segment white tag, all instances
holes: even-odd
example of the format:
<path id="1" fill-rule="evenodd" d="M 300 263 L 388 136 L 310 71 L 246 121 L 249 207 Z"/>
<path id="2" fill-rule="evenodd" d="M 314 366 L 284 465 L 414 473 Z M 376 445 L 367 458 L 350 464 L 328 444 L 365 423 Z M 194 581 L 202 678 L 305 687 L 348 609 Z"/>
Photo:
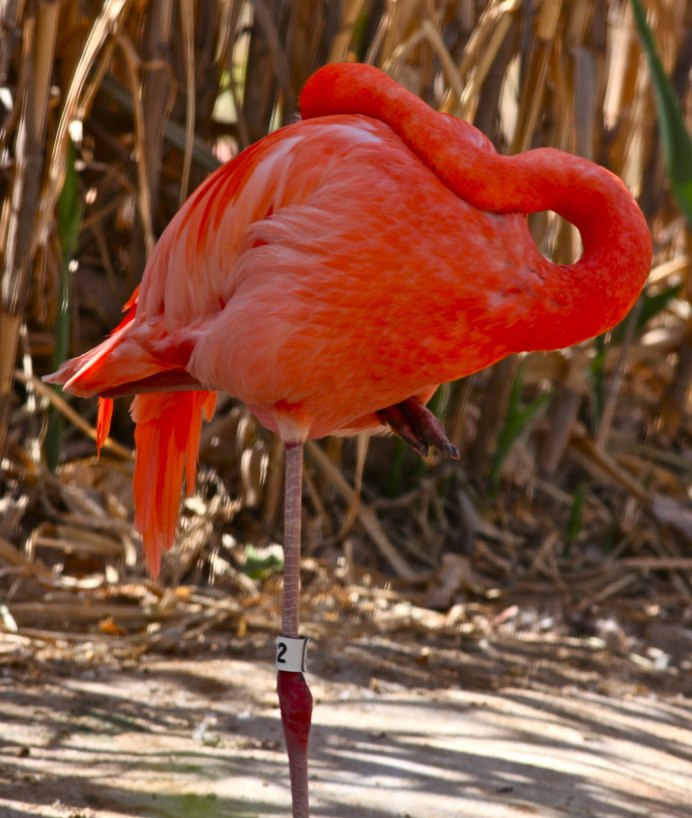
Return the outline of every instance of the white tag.
<path id="1" fill-rule="evenodd" d="M 306 660 L 308 639 L 304 637 L 298 638 L 292 638 L 281 635 L 276 640 L 276 659 L 275 663 L 278 670 L 290 672 L 304 672 L 306 669 Z"/>

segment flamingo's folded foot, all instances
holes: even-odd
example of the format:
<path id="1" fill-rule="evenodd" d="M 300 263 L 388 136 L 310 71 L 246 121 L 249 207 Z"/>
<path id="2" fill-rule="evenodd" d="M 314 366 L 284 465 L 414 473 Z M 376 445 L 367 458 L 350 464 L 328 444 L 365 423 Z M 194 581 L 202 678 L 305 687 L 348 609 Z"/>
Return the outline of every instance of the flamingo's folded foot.
<path id="1" fill-rule="evenodd" d="M 431 448 L 437 450 L 442 457 L 449 459 L 459 459 L 459 451 L 447 438 L 443 424 L 418 398 L 410 398 L 399 403 L 380 410 L 376 413 L 381 423 L 388 426 L 410 446 L 421 455 L 426 456 Z"/>
<path id="2" fill-rule="evenodd" d="M 293 818 L 309 818 L 308 783 L 308 746 L 313 702 L 310 690 L 302 673 L 277 671 L 277 686 L 281 715 L 289 762 L 293 808 Z"/>

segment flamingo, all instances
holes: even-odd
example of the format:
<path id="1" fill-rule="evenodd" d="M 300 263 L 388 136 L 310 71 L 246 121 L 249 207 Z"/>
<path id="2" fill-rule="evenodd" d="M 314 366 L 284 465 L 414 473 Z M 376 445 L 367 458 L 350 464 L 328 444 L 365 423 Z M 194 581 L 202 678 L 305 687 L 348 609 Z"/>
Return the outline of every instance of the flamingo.
<path id="1" fill-rule="evenodd" d="M 136 454 L 134 476 L 135 524 L 142 536 L 149 571 L 157 577 L 162 553 L 174 540 L 184 475 L 188 493 L 194 485 L 202 415 L 211 418 L 217 391 L 224 390 L 244 402 L 264 426 L 278 434 L 285 445 L 285 556 L 281 635 L 277 641 L 277 688 L 289 762 L 294 818 L 308 818 L 308 742 L 313 702 L 304 675 L 304 643 L 299 634 L 299 567 L 303 444 L 307 439 L 391 429 L 421 453 L 433 448 L 447 458 L 459 455 L 426 405 L 438 385 L 482 369 L 513 353 L 567 347 L 609 330 L 624 317 L 643 288 L 651 263 L 651 240 L 643 215 L 623 183 L 607 170 L 581 158 L 546 147 L 510 157 L 497 154 L 488 139 L 470 124 L 437 112 L 376 68 L 359 64 L 335 64 L 322 67 L 307 81 L 300 98 L 302 120 L 266 136 L 210 176 L 190 197 L 164 231 L 149 260 L 140 286 L 124 307 L 124 319 L 101 345 L 66 363 L 47 380 L 79 396 L 99 396 L 97 435 L 99 447 L 107 437 L 114 396 L 133 393 Z M 579 228 L 584 250 L 572 265 L 555 265 L 542 256 L 529 235 L 527 213 L 554 210 Z"/>

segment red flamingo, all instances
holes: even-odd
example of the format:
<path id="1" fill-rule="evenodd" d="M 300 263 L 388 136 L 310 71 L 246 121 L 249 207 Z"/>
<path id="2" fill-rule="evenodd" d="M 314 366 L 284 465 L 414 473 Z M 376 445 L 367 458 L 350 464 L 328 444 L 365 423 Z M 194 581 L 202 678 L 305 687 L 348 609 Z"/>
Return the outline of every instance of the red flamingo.
<path id="1" fill-rule="evenodd" d="M 210 418 L 218 389 L 243 400 L 264 426 L 278 433 L 285 444 L 285 561 L 282 630 L 277 655 L 279 700 L 289 758 L 294 816 L 308 816 L 307 749 L 313 700 L 303 675 L 299 631 L 301 470 L 304 440 L 390 428 L 421 452 L 435 447 L 445 456 L 457 455 L 440 424 L 425 406 L 438 384 L 465 376 L 515 352 L 566 347 L 608 330 L 623 318 L 642 289 L 651 263 L 651 243 L 645 220 L 622 182 L 600 166 L 553 149 L 537 149 L 512 157 L 498 155 L 484 135 L 467 123 L 436 112 L 377 69 L 356 63 L 324 66 L 307 81 L 300 100 L 302 120 L 269 135 L 214 173 L 197 189 L 167 227 L 150 258 L 140 287 L 125 306 L 125 319 L 101 345 L 64 365 L 49 380 L 80 396 L 99 395 L 99 443 L 107 436 L 113 396 L 135 393 L 131 413 L 136 424 L 135 523 L 143 537 L 148 569 L 157 576 L 162 551 L 173 543 L 184 472 L 188 492 L 194 484 L 202 413 Z M 529 235 L 526 213 L 554 210 L 579 228 L 583 244 L 583 256 L 573 265 L 556 265 L 543 258 Z"/>

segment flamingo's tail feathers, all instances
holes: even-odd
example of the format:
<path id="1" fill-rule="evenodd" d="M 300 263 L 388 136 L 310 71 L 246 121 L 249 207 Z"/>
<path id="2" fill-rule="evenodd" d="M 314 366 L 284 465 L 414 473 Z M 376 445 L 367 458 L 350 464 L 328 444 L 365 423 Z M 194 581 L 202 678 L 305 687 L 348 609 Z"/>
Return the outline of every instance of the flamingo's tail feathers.
<path id="1" fill-rule="evenodd" d="M 188 495 L 194 488 L 200 437 L 202 412 L 207 420 L 213 415 L 217 393 L 205 391 L 190 392 L 167 392 L 136 395 L 130 412 L 136 424 L 135 436 L 136 456 L 134 479 L 135 525 L 143 538 L 147 567 L 154 578 L 158 575 L 163 550 L 170 548 L 174 541 L 183 479 L 185 474 Z"/>
<path id="2" fill-rule="evenodd" d="M 103 398 L 99 397 L 98 403 L 97 422 L 97 439 L 96 437 L 97 452 L 99 455 L 102 447 L 107 439 L 109 434 L 113 411 L 113 400 L 108 398 Z"/>

